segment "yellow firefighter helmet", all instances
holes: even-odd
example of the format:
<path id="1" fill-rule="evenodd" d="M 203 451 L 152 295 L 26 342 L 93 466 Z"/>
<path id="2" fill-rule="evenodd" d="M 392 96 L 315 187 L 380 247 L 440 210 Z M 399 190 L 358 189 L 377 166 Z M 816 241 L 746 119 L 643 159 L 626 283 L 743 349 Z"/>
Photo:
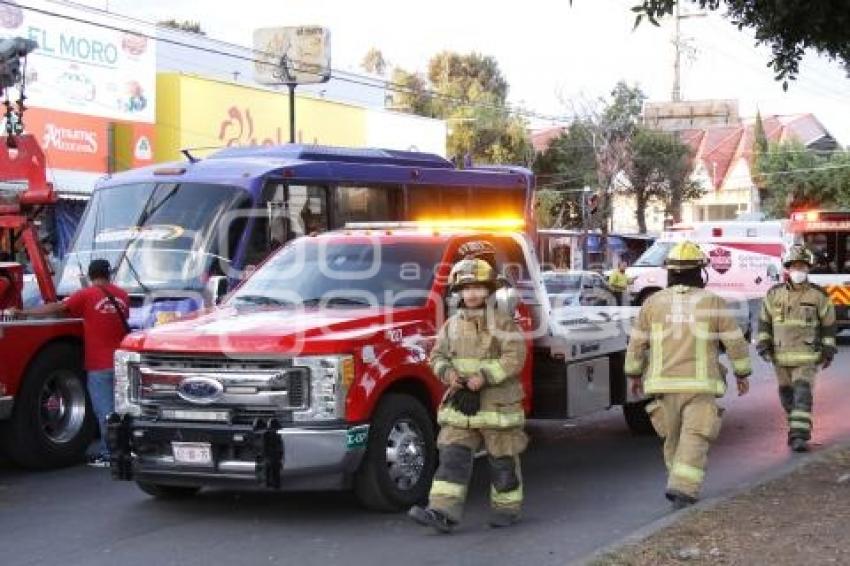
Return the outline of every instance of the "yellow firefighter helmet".
<path id="1" fill-rule="evenodd" d="M 665 262 L 665 267 L 669 270 L 678 271 L 705 267 L 709 262 L 707 257 L 697 244 L 691 241 L 683 241 L 675 244 L 668 252 Z"/>
<path id="2" fill-rule="evenodd" d="M 814 254 L 808 249 L 801 245 L 794 245 L 788 250 L 783 258 L 783 264 L 786 269 L 794 262 L 804 262 L 810 267 L 814 266 Z"/>
<path id="3" fill-rule="evenodd" d="M 497 279 L 495 271 L 489 263 L 481 259 L 465 259 L 454 265 L 450 273 L 449 282 L 453 290 L 458 290 L 463 287 L 469 285 L 483 285 L 495 290 L 497 284 Z"/>

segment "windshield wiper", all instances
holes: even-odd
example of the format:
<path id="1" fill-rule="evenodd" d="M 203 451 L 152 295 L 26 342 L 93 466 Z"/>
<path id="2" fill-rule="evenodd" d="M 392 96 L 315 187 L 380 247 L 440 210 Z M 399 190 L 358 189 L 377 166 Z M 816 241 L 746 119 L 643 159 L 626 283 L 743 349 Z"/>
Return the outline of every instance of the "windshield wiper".
<path id="1" fill-rule="evenodd" d="M 291 305 L 292 301 L 287 301 L 264 295 L 257 295 L 248 294 L 244 295 L 239 295 L 233 298 L 234 300 L 254 305 L 265 306 L 282 306 Z"/>
<path id="2" fill-rule="evenodd" d="M 305 299 L 302 303 L 303 306 L 351 306 L 372 306 L 369 302 L 363 299 L 338 296 L 334 296 L 326 298 L 317 298 Z"/>

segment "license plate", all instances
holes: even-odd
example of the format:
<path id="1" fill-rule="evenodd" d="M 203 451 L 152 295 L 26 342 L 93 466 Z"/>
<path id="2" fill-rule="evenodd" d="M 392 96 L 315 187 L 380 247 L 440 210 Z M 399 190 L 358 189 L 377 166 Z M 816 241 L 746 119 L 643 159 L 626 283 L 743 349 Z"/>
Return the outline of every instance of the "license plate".
<path id="1" fill-rule="evenodd" d="M 211 466 L 213 462 L 211 446 L 209 443 L 183 442 L 172 442 L 172 449 L 175 462 L 182 465 L 203 466 Z"/>
<path id="2" fill-rule="evenodd" d="M 229 411 L 211 411 L 193 410 L 171 409 L 161 409 L 161 417 L 168 420 L 202 421 L 213 422 L 228 422 L 230 417 Z"/>

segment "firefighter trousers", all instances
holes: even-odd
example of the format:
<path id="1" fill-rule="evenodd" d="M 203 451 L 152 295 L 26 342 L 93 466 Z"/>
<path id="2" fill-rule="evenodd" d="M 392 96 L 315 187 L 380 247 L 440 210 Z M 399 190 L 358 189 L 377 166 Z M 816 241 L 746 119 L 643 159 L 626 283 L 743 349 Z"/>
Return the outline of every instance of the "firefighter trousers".
<path id="1" fill-rule="evenodd" d="M 710 444 L 719 435 L 721 424 L 721 410 L 717 405 L 715 396 L 711 394 L 677 393 L 667 393 L 656 398 L 647 408 L 655 429 L 664 441 L 664 457 L 668 472 L 667 491 L 680 493 L 694 498 L 698 497 L 704 480 L 708 454 Z"/>
<path id="2" fill-rule="evenodd" d="M 789 441 L 798 438 L 808 441 L 811 437 L 813 422 L 812 414 L 813 402 L 813 390 L 817 368 L 814 364 L 795 367 L 787 367 L 779 366 L 775 367 L 779 389 L 780 401 L 788 417 L 789 433 Z"/>
<path id="3" fill-rule="evenodd" d="M 455 522 L 459 522 L 462 518 L 468 486 L 472 475 L 474 455 L 483 445 L 487 453 L 491 477 L 490 499 L 492 511 L 519 515 L 523 498 L 523 488 L 519 455 L 526 449 L 528 440 L 522 428 L 498 429 L 466 429 L 443 425 L 438 437 L 440 461 L 430 492 L 429 507 L 439 511 Z"/>

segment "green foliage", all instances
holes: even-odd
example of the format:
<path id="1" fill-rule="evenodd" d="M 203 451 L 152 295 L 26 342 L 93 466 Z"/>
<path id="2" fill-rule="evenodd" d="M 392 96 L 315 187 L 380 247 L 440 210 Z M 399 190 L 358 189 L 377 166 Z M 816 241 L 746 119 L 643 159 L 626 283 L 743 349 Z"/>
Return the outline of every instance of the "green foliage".
<path id="1" fill-rule="evenodd" d="M 825 153 L 808 150 L 800 142 L 787 142 L 780 144 L 771 144 L 767 152 L 756 156 L 754 174 L 760 186 L 764 210 L 774 218 L 787 218 L 791 211 L 811 208 L 850 207 L 850 153 L 846 152 Z"/>
<path id="2" fill-rule="evenodd" d="M 767 64 L 773 68 L 776 80 L 782 81 L 783 89 L 787 89 L 789 80 L 795 80 L 799 70 L 799 63 L 806 49 L 814 49 L 817 53 L 841 61 L 850 72 L 850 7 L 847 0 L 796 1 L 792 0 L 771 1 L 757 0 L 690 0 L 691 4 L 713 11 L 725 8 L 725 15 L 738 29 L 749 28 L 754 29 L 757 44 L 769 45 L 772 51 L 772 59 Z M 653 24 L 658 26 L 658 19 L 673 14 L 676 4 L 683 0 L 645 0 L 632 8 L 636 15 L 635 27 L 646 17 Z"/>
<path id="3" fill-rule="evenodd" d="M 538 223 L 541 227 L 568 228 L 581 226 L 581 190 L 586 186 L 595 186 L 597 181 L 596 159 L 593 147 L 591 129 L 587 123 L 577 120 L 563 133 L 552 141 L 549 147 L 535 158 L 533 168 L 537 178 L 538 189 L 536 202 Z"/>
<path id="4" fill-rule="evenodd" d="M 173 29 L 205 36 L 206 32 L 203 30 L 199 21 L 183 20 L 179 21 L 175 19 L 169 19 L 157 22 L 157 26 L 167 28 Z"/>
<path id="5" fill-rule="evenodd" d="M 388 69 L 388 63 L 381 50 L 374 47 L 372 47 L 365 55 L 361 62 L 361 68 L 367 72 L 381 76 L 385 76 Z"/>
<path id="6" fill-rule="evenodd" d="M 475 53 L 462 54 L 445 51 L 434 56 L 429 62 L 427 78 L 398 68 L 393 70 L 391 81 L 398 91 L 393 97 L 393 109 L 446 120 L 449 128 L 447 147 L 449 155 L 461 158 L 469 154 L 475 162 L 496 163 L 530 164 L 532 155 L 526 122 L 506 105 L 508 84 L 494 58 Z"/>
<path id="7" fill-rule="evenodd" d="M 391 82 L 395 85 L 392 100 L 392 109 L 402 112 L 410 113 L 428 117 L 433 117 L 432 97 L 428 90 L 428 85 L 425 79 L 419 75 L 400 68 L 394 68 L 391 74 Z"/>

